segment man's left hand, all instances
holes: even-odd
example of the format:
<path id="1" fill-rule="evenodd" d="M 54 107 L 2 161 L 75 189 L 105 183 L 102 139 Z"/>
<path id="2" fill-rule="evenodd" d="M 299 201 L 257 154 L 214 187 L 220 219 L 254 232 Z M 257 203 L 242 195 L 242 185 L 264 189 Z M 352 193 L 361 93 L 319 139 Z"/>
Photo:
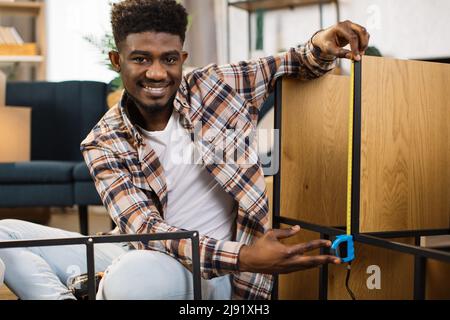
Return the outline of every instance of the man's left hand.
<path id="1" fill-rule="evenodd" d="M 320 31 L 313 36 L 312 41 L 313 45 L 319 48 L 323 54 L 329 55 L 333 55 L 337 57 L 351 59 L 358 61 L 365 52 L 368 46 L 370 36 L 365 28 L 357 24 L 347 20 L 348 21 L 341 22 L 327 29 Z M 352 50 L 342 49 L 348 44 L 350 44 L 350 49 Z"/>

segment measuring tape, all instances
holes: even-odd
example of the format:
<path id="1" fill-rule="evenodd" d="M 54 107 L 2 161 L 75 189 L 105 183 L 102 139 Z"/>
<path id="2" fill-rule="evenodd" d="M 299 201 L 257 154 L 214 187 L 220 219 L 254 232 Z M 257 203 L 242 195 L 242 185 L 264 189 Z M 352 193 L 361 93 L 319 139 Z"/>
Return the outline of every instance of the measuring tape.
<path id="1" fill-rule="evenodd" d="M 353 236 L 351 234 L 351 207 L 352 185 L 352 168 L 353 164 L 352 160 L 353 142 L 353 134 L 354 102 L 354 83 L 355 79 L 354 74 L 354 61 L 351 62 L 350 85 L 350 94 L 348 126 L 348 149 L 347 172 L 347 195 L 346 218 L 346 234 L 337 236 L 331 247 L 332 253 L 338 257 L 344 262 L 350 262 L 355 259 L 354 252 Z"/>
<path id="2" fill-rule="evenodd" d="M 352 169 L 353 161 L 352 163 L 353 137 L 353 129 L 354 107 L 354 80 L 355 82 L 354 73 L 354 61 L 351 62 L 350 85 L 350 100 L 349 104 L 348 135 L 348 147 L 347 170 L 347 195 L 346 218 L 346 235 L 351 235 L 351 204 L 352 182 Z"/>

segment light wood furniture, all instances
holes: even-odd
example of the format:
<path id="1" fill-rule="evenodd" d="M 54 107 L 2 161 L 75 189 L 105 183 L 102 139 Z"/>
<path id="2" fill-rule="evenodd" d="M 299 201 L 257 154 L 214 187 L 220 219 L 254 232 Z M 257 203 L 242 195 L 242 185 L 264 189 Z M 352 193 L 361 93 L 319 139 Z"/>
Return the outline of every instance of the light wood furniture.
<path id="1" fill-rule="evenodd" d="M 365 57 L 362 66 L 362 119 L 360 232 L 432 229 L 450 228 L 450 148 L 450 113 L 449 109 L 450 93 L 450 66 L 434 63 Z M 348 127 L 349 77 L 329 75 L 313 81 L 301 82 L 294 79 L 283 80 L 283 95 L 282 138 L 281 191 L 283 198 L 281 209 L 285 216 L 328 226 L 345 225 L 347 162 L 347 133 Z"/>
<path id="2" fill-rule="evenodd" d="M 445 299 L 450 300 L 450 287 L 449 283 L 450 275 L 450 264 L 434 260 L 428 260 L 426 266 L 427 270 L 426 281 L 426 293 L 427 291 L 426 299 L 438 299 L 442 300 Z"/>
<path id="3" fill-rule="evenodd" d="M 273 224 L 272 218 L 273 208 L 273 177 L 271 176 L 267 176 L 266 178 L 265 176 L 266 190 L 268 196 L 269 206 L 269 224 L 272 228 Z"/>
<path id="4" fill-rule="evenodd" d="M 0 162 L 17 162 L 30 161 L 31 143 L 31 108 L 23 107 L 0 107 Z"/>
<path id="5" fill-rule="evenodd" d="M 30 161 L 31 143 L 31 108 L 27 107 L 5 107 L 6 95 L 6 77 L 0 70 L 0 163 L 5 162 L 13 162 Z"/>
<path id="6" fill-rule="evenodd" d="M 450 229 L 450 109 L 450 65 L 370 57 L 363 57 L 361 79 L 361 106 L 362 110 L 360 192 L 360 232 L 405 232 L 414 231 L 419 235 L 427 230 L 444 231 Z M 279 212 L 281 217 L 299 220 L 326 227 L 346 226 L 347 159 L 348 109 L 350 101 L 350 76 L 328 75 L 312 81 L 301 81 L 293 79 L 283 79 L 281 86 L 281 128 L 280 199 Z M 352 265 L 351 288 L 358 299 L 414 299 L 415 259 L 413 255 L 355 242 L 356 258 Z M 317 299 L 319 295 L 319 269 L 279 276 L 278 299 Z M 450 291 L 446 285 L 450 280 L 450 264 L 428 258 L 426 262 L 425 298 L 450 299 Z M 327 299 L 350 299 L 345 287 L 345 265 L 329 266 Z M 371 265 L 379 266 L 381 274 L 381 289 L 369 289 L 366 284 L 370 276 L 368 269 Z M 304 230 L 295 238 L 288 242 L 303 242 L 320 238 L 320 233 Z M 414 245 L 414 237 L 400 238 L 387 239 L 394 242 Z"/>
<path id="7" fill-rule="evenodd" d="M 37 55 L 37 47 L 36 43 L 26 43 L 22 44 L 0 44 L 0 55 L 10 57 L 14 57 L 19 56 L 17 57 L 27 56 L 32 57 Z"/>
<path id="8" fill-rule="evenodd" d="M 362 64 L 362 131 L 361 166 L 361 217 L 360 232 L 450 228 L 450 223 L 450 84 L 450 65 L 427 62 L 409 61 L 382 58 L 364 57 Z"/>
<path id="9" fill-rule="evenodd" d="M 347 145 L 347 138 L 346 131 L 348 123 L 346 107 L 349 101 L 349 77 L 330 75 L 314 81 L 300 82 L 295 79 L 284 79 L 282 91 L 281 158 L 281 191 L 280 211 L 284 217 L 303 220 L 313 223 L 329 226 L 345 226 L 347 159 L 346 155 Z"/>
<path id="10" fill-rule="evenodd" d="M 8 55 L 4 54 L 0 55 L 0 63 L 33 63 L 36 67 L 36 80 L 46 80 L 46 64 L 47 48 L 46 39 L 45 16 L 45 4 L 42 2 L 0 2 L 0 16 L 27 16 L 34 17 L 34 22 L 35 36 L 34 43 L 37 47 L 38 54 L 34 55 Z"/>

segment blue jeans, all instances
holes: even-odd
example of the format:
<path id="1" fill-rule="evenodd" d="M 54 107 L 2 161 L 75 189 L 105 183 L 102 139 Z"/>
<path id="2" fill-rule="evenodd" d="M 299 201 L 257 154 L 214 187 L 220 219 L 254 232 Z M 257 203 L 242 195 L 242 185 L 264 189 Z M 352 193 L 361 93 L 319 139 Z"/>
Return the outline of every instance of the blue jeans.
<path id="1" fill-rule="evenodd" d="M 193 299 L 192 280 L 192 274 L 178 261 L 163 253 L 144 250 L 129 250 L 125 244 L 95 244 L 95 272 L 105 271 L 104 277 L 100 283 L 96 299 Z M 18 297 L 24 300 L 45 299 L 49 300 L 76 299 L 66 286 L 70 278 L 86 272 L 86 251 L 84 245 L 0 249 L 0 258 L 5 266 L 5 283 Z M 79 233 L 71 232 L 18 220 L 6 219 L 0 221 L 0 241 L 17 240 L 80 237 Z M 231 286 L 230 275 L 207 280 L 202 279 L 202 299 L 231 299 Z"/>

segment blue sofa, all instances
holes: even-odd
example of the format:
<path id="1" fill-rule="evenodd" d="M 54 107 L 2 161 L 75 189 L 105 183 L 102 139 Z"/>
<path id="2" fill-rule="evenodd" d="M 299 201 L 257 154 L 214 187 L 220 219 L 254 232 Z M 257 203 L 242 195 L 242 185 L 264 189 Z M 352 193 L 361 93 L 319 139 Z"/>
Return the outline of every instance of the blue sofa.
<path id="1" fill-rule="evenodd" d="M 80 222 L 80 233 L 88 234 L 88 205 L 98 205 L 102 204 L 81 154 L 79 148 L 80 143 L 107 110 L 106 98 L 108 86 L 104 83 L 89 81 L 67 81 L 58 83 L 46 82 L 12 82 L 7 84 L 6 91 L 6 105 L 13 106 L 30 106 L 32 110 L 31 147 L 31 161 L 19 163 L 0 163 L 0 208 L 68 206 L 78 205 Z"/>

